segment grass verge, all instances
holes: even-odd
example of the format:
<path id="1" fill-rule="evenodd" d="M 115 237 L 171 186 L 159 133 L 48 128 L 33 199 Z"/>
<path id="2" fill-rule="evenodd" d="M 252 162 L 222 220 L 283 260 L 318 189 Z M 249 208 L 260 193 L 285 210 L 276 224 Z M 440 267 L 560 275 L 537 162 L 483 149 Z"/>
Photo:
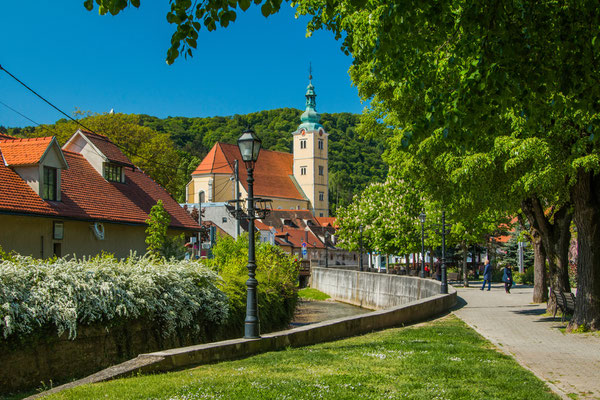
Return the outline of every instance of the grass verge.
<path id="1" fill-rule="evenodd" d="M 557 399 L 541 381 L 511 358 L 493 349 L 492 345 L 454 316 L 415 327 L 392 329 L 318 345 L 268 353 L 241 360 L 203 366 L 173 373 L 129 378 L 75 388 L 52 396 L 47 399 L 252 399 L 424 399 Z"/>
<path id="2" fill-rule="evenodd" d="M 316 289 L 310 288 L 303 288 L 298 291 L 298 294 L 301 299 L 316 300 L 321 301 L 329 298 L 331 297 L 327 294 L 322 292 Z"/>

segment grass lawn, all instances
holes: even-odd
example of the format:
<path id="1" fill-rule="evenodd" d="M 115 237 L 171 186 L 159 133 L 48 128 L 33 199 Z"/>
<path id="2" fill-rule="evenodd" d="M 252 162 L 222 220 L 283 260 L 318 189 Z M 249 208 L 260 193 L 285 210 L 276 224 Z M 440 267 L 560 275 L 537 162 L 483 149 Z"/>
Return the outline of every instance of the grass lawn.
<path id="1" fill-rule="evenodd" d="M 54 395 L 48 399 L 267 399 L 509 399 L 557 399 L 541 381 L 511 358 L 494 350 L 488 342 L 453 315 L 439 320 L 413 327 L 386 330 L 361 336 L 313 346 L 268 353 L 241 360 L 202 366 L 173 373 L 136 377 L 80 387 Z"/>
<path id="2" fill-rule="evenodd" d="M 316 289 L 310 288 L 303 288 L 298 291 L 298 293 L 299 297 L 303 299 L 314 300 L 318 300 L 320 301 L 325 300 L 330 298 L 331 297 L 327 294 L 322 292 Z"/>

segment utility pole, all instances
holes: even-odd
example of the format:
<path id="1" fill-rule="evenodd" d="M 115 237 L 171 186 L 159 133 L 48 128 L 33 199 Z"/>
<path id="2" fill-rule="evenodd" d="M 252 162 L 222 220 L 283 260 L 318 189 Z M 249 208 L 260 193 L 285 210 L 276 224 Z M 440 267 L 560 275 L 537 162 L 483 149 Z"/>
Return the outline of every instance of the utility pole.
<path id="1" fill-rule="evenodd" d="M 239 185 L 239 177 L 238 162 L 237 158 L 234 162 L 234 199 L 236 200 L 235 204 L 236 210 L 236 215 L 239 215 L 240 205 L 239 200 L 240 196 Z M 242 218 L 236 218 L 236 240 L 240 236 L 241 230 L 240 222 Z"/>

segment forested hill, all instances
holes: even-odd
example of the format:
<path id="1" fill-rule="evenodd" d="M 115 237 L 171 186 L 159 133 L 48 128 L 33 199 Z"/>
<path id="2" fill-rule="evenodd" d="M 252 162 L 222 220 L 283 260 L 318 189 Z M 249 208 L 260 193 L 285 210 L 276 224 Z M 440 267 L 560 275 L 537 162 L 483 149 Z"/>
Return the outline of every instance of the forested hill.
<path id="1" fill-rule="evenodd" d="M 184 117 L 170 117 L 162 119 L 146 115 L 106 114 L 88 116 L 79 120 L 87 127 L 107 136 L 121 147 L 131 160 L 170 191 L 176 199 L 182 201 L 185 193 L 185 184 L 189 181 L 191 173 L 216 142 L 236 143 L 243 130 L 250 126 L 259 136 L 265 149 L 292 152 L 292 132 L 296 130 L 300 122 L 300 110 L 288 108 L 225 117 L 190 118 Z M 346 204 L 371 181 L 383 180 L 388 169 L 381 159 L 384 148 L 382 142 L 360 139 L 355 130 L 360 118 L 357 114 L 343 113 L 330 114 L 322 113 L 321 122 L 329 135 L 330 204 L 333 213 L 338 204 Z M 77 129 L 76 123 L 63 119 L 54 124 L 37 127 L 11 128 L 5 130 L 8 134 L 25 137 L 55 135 L 62 145 Z"/>

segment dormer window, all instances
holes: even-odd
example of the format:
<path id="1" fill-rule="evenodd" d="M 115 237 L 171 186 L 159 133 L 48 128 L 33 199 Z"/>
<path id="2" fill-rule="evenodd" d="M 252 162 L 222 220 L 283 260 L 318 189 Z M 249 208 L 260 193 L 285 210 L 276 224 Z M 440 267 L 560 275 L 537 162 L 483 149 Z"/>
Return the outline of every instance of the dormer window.
<path id="1" fill-rule="evenodd" d="M 111 163 L 104 163 L 104 177 L 107 181 L 123 183 L 124 181 L 124 176 L 122 166 Z"/>
<path id="2" fill-rule="evenodd" d="M 56 168 L 44 166 L 43 168 L 43 172 L 42 191 L 41 196 L 44 200 L 57 201 L 58 181 L 58 176 Z"/>

